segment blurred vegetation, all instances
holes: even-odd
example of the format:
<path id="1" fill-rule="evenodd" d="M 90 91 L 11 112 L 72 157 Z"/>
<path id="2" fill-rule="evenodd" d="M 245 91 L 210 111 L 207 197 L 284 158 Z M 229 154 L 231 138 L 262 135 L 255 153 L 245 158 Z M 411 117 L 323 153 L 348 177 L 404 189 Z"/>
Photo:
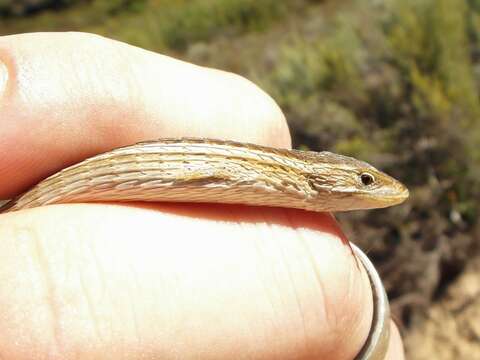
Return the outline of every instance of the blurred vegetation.
<path id="1" fill-rule="evenodd" d="M 67 29 L 92 32 L 111 36 L 144 47 L 160 50 L 168 49 L 183 50 L 192 42 L 209 40 L 220 34 L 237 35 L 247 31 L 258 31 L 266 28 L 270 23 L 286 14 L 289 9 L 296 8 L 296 1 L 291 0 L 284 2 L 272 0 L 178 0 L 174 1 L 164 0 L 26 0 L 22 1 L 12 0 L 0 0 L 0 14 L 9 15 L 27 15 L 35 13 L 36 17 L 28 16 L 16 16 L 13 21 L 5 21 L 3 25 L 3 33 L 16 33 L 24 31 L 54 31 Z M 61 15 L 51 11 L 42 11 L 50 9 L 63 9 Z"/>
<path id="2" fill-rule="evenodd" d="M 63 1 L 41 0 L 0 0 L 0 14 L 7 16 L 19 16 L 29 14 L 36 11 L 40 11 L 44 9 L 56 7 L 60 7 L 64 5 L 68 4 L 68 0 Z"/>
<path id="3" fill-rule="evenodd" d="M 460 0 L 405 0 L 384 2 L 353 1 L 328 19 L 328 30 L 315 36 L 302 36 L 295 34 L 281 46 L 271 73 L 257 79 L 274 97 L 289 117 L 296 144 L 314 148 L 327 148 L 369 160 L 404 181 L 411 189 L 411 199 L 407 205 L 387 211 L 345 215 L 341 217 L 352 236 L 363 237 L 357 241 L 371 249 L 370 255 L 382 271 L 389 294 L 399 315 L 406 325 L 411 324 L 422 307 L 427 307 L 461 271 L 472 254 L 479 253 L 473 229 L 480 215 L 480 110 L 478 80 L 479 3 Z"/>
<path id="4" fill-rule="evenodd" d="M 317 148 L 332 148 L 338 151 L 374 160 L 376 154 L 392 154 L 387 165 L 395 173 L 401 168 L 401 173 L 412 186 L 442 180 L 443 190 L 450 194 L 443 199 L 446 210 L 453 207 L 472 223 L 478 216 L 478 205 L 480 165 L 480 143 L 478 86 L 472 56 L 471 34 L 476 34 L 478 27 L 468 20 L 467 14 L 475 9 L 462 0 L 408 0 L 388 3 L 381 9 L 376 9 L 378 21 L 373 29 L 365 26 L 365 18 L 355 16 L 356 10 L 347 15 L 344 11 L 332 21 L 328 36 L 307 40 L 295 38 L 280 50 L 279 59 L 266 80 L 266 87 L 293 120 L 292 127 L 298 141 Z M 356 2 L 367 8 L 370 2 Z"/>
<path id="5" fill-rule="evenodd" d="M 406 205 L 386 210 L 345 214 L 341 219 L 348 233 L 365 247 L 382 273 L 396 314 L 407 328 L 414 325 L 425 309 L 462 270 L 471 256 L 480 253 L 475 233 L 480 211 L 480 102 L 480 0 L 347 0 L 343 1 L 207 0 L 114 0 L 12 1 L 0 0 L 0 32 L 4 34 L 27 31 L 64 30 L 91 31 L 202 64 L 239 72 L 257 82 L 273 96 L 287 114 L 296 146 L 315 149 L 328 149 L 356 156 L 374 163 L 405 182 L 411 190 L 411 199 Z M 27 4 L 19 11 L 18 3 Z"/>

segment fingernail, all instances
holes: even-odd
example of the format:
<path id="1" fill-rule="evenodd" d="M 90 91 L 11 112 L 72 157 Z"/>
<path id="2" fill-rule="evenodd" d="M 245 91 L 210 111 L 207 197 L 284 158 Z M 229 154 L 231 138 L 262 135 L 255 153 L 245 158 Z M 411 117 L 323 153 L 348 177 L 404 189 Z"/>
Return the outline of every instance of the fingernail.
<path id="1" fill-rule="evenodd" d="M 5 92 L 7 84 L 8 78 L 8 71 L 7 67 L 4 63 L 0 61 L 0 96 Z"/>

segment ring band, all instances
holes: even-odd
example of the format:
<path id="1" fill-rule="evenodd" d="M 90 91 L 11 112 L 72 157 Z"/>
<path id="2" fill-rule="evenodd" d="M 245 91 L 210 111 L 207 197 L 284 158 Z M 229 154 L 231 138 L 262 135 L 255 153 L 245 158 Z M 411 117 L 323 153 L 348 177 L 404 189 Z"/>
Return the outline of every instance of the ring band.
<path id="1" fill-rule="evenodd" d="M 355 358 L 355 360 L 384 360 L 388 349 L 390 333 L 390 311 L 388 299 L 380 277 L 375 268 L 366 255 L 355 245 L 351 244 L 356 256 L 359 258 L 367 273 L 371 284 L 373 296 L 373 315 L 371 329 L 366 341 L 360 352 Z"/>

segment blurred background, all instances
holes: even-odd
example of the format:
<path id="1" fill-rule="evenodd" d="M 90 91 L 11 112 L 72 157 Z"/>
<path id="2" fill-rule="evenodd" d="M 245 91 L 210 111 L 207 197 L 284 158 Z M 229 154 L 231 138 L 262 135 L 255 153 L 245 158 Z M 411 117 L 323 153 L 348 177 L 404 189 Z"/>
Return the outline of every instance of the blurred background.
<path id="1" fill-rule="evenodd" d="M 254 81 L 275 98 L 288 118 L 295 147 L 316 150 L 327 149 L 360 158 L 370 162 L 403 181 L 411 190 L 411 198 L 406 204 L 386 210 L 364 211 L 338 215 L 346 234 L 364 249 L 380 271 L 390 298 L 394 318 L 404 336 L 408 359 L 480 359 L 480 12 L 480 0 L 175 0 L 0 0 L 0 35 L 24 32 L 77 30 L 96 33 L 199 64 L 236 72 Z"/>

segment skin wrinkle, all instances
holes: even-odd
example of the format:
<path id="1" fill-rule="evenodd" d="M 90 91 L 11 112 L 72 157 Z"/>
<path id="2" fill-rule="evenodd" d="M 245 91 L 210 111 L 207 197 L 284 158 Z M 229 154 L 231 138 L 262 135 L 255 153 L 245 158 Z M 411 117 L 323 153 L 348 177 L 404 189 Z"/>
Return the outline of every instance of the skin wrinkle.
<path id="1" fill-rule="evenodd" d="M 356 274 L 357 274 L 356 270 L 352 267 L 350 267 L 350 271 L 348 272 L 349 286 L 348 288 L 349 290 L 346 296 L 346 303 L 350 303 L 354 301 L 359 297 L 353 297 L 354 291 L 354 290 L 358 289 L 358 283 L 355 281 L 357 277 Z M 361 268 L 361 276 L 363 279 L 366 275 L 368 277 L 363 266 Z M 363 291 L 359 293 L 361 294 L 359 295 L 363 295 Z M 373 304 L 373 297 L 371 301 Z M 370 288 L 367 288 L 367 292 Z M 361 288 L 362 290 L 366 288 Z M 352 299 L 352 301 L 347 300 Z M 371 280 L 367 280 L 368 282 Z"/>
<path id="2" fill-rule="evenodd" d="M 265 239 L 269 239 L 271 235 L 272 231 L 272 225 L 266 221 L 266 217 L 263 213 L 262 216 L 265 222 L 258 227 L 260 235 L 255 239 L 254 244 L 257 254 L 258 258 L 263 261 L 258 261 L 258 269 L 262 274 L 266 271 L 263 265 L 266 262 L 261 259 L 267 259 L 266 253 L 262 250 L 265 244 Z M 273 292 L 269 289 L 278 288 L 280 283 L 276 282 L 273 287 L 271 282 L 265 281 L 263 277 L 261 283 L 272 310 L 272 315 L 276 315 L 275 305 L 274 305 L 273 297 L 274 299 Z M 271 325 L 277 330 L 280 328 L 273 319 L 279 318 L 276 316 L 271 316 L 270 321 Z M 246 228 L 247 224 L 240 222 L 241 227 Z M 261 232 L 266 233 L 265 237 L 261 236 Z M 264 227 L 266 227 L 266 231 L 264 231 Z M 260 246 L 261 243 L 263 246 Z"/>
<path id="3" fill-rule="evenodd" d="M 299 243 L 301 244 L 304 249 L 308 259 L 311 265 L 311 268 L 315 277 L 317 281 L 319 293 L 318 297 L 322 299 L 320 303 L 324 305 L 322 306 L 324 316 L 328 314 L 328 309 L 330 306 L 327 301 L 327 292 L 323 283 L 322 276 L 319 272 L 318 266 L 316 266 L 315 258 L 313 258 L 311 250 L 307 244 L 308 240 L 305 236 L 302 229 L 297 229 Z M 329 325 L 330 329 L 333 327 Z"/>
<path id="4" fill-rule="evenodd" d="M 100 288 L 99 290 L 103 293 L 109 292 L 108 291 L 107 284 L 105 280 L 106 278 L 105 273 L 101 265 L 101 261 L 99 261 L 99 258 L 96 251 L 95 252 L 96 247 L 91 244 L 90 243 L 89 249 L 90 247 L 90 252 L 91 258 L 93 261 L 93 263 L 97 272 L 99 281 L 100 283 Z"/>
<path id="5" fill-rule="evenodd" d="M 98 339 L 102 338 L 100 337 L 101 333 L 97 323 L 94 309 L 95 307 L 89 295 L 89 290 L 88 292 L 89 287 L 84 281 L 82 276 L 80 276 L 80 283 L 81 289 L 84 295 L 90 315 L 91 321 L 94 326 L 95 337 Z"/>
<path id="6" fill-rule="evenodd" d="M 283 248 L 284 247 L 280 247 L 280 251 L 282 255 L 283 261 L 288 274 L 295 298 L 295 301 L 297 305 L 298 313 L 300 316 L 302 322 L 303 336 L 301 337 L 303 340 L 303 345 L 306 353 L 308 353 L 309 346 L 307 338 L 307 328 L 305 320 L 305 316 L 302 310 L 302 305 L 299 296 L 299 294 L 295 286 L 295 282 L 289 267 L 287 259 L 288 257 L 285 256 L 285 252 Z M 294 229 L 296 237 L 299 230 L 294 227 L 290 217 L 284 210 L 284 215 L 285 219 L 290 226 L 291 229 Z"/>
<path id="7" fill-rule="evenodd" d="M 110 335 L 113 339 L 115 335 L 116 320 L 123 317 L 123 322 L 125 325 L 124 329 L 127 331 L 129 330 L 130 320 L 131 313 L 126 316 L 123 316 L 122 313 L 118 313 L 119 307 L 117 302 L 118 298 L 112 296 L 111 288 L 107 282 L 106 295 L 112 311 L 108 314 L 112 317 L 108 320 Z M 123 286 L 122 289 L 121 296 L 122 300 L 126 290 L 130 294 L 132 293 L 127 290 L 127 286 L 131 284 L 129 282 L 127 285 L 125 280 L 121 282 Z M 116 258 L 113 256 L 111 260 L 114 268 L 116 264 Z M 119 348 L 114 351 L 114 354 L 121 353 L 122 349 L 123 348 Z M 115 250 L 113 250 L 111 254 L 115 254 Z M 112 245 L 109 241 L 107 245 Z M 123 276 L 124 280 L 127 277 Z M 104 275 L 108 273 L 103 272 Z M 127 265 L 127 262 L 123 263 Z M 130 335 L 130 332 L 127 333 Z M 123 305 L 121 308 L 123 309 Z M 105 277 L 108 278 L 108 276 Z"/>
<path id="8" fill-rule="evenodd" d="M 308 354 L 308 349 L 311 347 L 308 345 L 307 334 L 307 330 L 306 325 L 305 316 L 302 310 L 302 305 L 299 297 L 299 293 L 295 285 L 294 277 L 292 275 L 290 267 L 287 260 L 288 257 L 285 256 L 284 248 L 279 245 L 283 261 L 288 274 L 291 286 L 293 290 L 293 294 L 295 298 L 296 306 L 297 304 L 298 313 L 301 319 L 303 332 L 303 336 L 302 336 L 304 348 Z M 285 215 L 287 219 L 288 222 L 288 216 Z"/>
<path id="9" fill-rule="evenodd" d="M 28 239 L 32 242 L 32 250 L 34 251 L 33 258 L 36 258 L 38 263 L 38 268 L 42 269 L 38 272 L 43 275 L 43 282 L 44 282 L 47 295 L 45 298 L 45 305 L 49 310 L 52 327 L 52 334 L 55 341 L 54 347 L 57 354 L 62 354 L 64 349 L 61 333 L 60 313 L 59 310 L 60 307 L 58 302 L 53 279 L 51 275 L 50 267 L 48 263 L 48 258 L 45 251 L 42 247 L 41 243 L 43 240 L 41 237 L 35 236 L 35 232 L 32 232 Z M 25 241 L 27 239 L 20 239 L 21 241 Z"/>
<path id="10" fill-rule="evenodd" d="M 131 305 L 130 309 L 131 309 L 132 316 L 134 329 L 135 331 L 137 344 L 140 348 L 142 343 L 141 340 L 139 328 L 139 324 L 137 312 L 134 299 L 132 296 L 133 291 L 128 291 L 126 292 L 128 292 Z M 140 288 L 137 273 L 133 264 L 129 264 L 128 268 L 129 268 L 132 278 L 131 290 L 135 287 L 135 290 L 138 290 Z"/>
<path id="11" fill-rule="evenodd" d="M 318 266 L 316 266 L 316 262 L 310 249 L 308 245 L 307 246 L 308 239 L 306 239 L 304 234 L 302 230 L 298 230 L 299 235 L 300 243 L 305 249 L 305 252 L 307 255 L 310 262 L 311 266 L 319 287 L 320 293 L 319 298 L 323 298 L 321 302 L 323 305 L 323 312 L 324 318 L 328 320 L 329 309 L 333 306 L 327 301 L 328 298 L 326 288 L 324 282 L 323 284 L 322 276 L 319 271 Z M 329 330 L 332 330 L 336 328 L 336 324 L 332 324 L 332 322 L 327 321 Z"/>
<path id="12" fill-rule="evenodd" d="M 71 323 L 82 323 L 82 330 L 88 330 L 88 335 L 84 336 L 87 331 L 80 331 L 80 338 L 85 338 L 91 335 L 92 328 L 95 335 L 96 342 L 90 342 L 88 345 L 94 348 L 98 343 L 99 339 L 103 339 L 101 330 L 95 312 L 97 306 L 92 296 L 93 292 L 88 289 L 95 289 L 96 282 L 86 286 L 89 273 L 84 273 L 85 258 L 90 264 L 91 255 L 85 250 L 90 250 L 89 242 L 81 242 L 79 251 L 72 251 L 70 244 L 75 240 L 79 230 L 75 223 L 64 228 L 65 234 L 64 239 L 61 244 L 63 251 L 62 258 L 65 259 L 66 269 L 60 282 L 69 284 L 67 294 L 71 294 L 70 286 L 75 289 L 75 293 L 81 296 L 75 296 L 75 307 L 70 300 L 69 302 L 62 304 L 61 321 L 65 323 L 66 342 L 65 350 L 60 353 L 60 358 L 77 356 L 84 351 L 78 347 L 78 341 L 69 341 L 70 334 L 67 331 Z M 85 306 L 86 304 L 87 312 L 85 312 Z"/>
<path id="13" fill-rule="evenodd" d="M 13 239 L 20 239 L 19 245 L 14 247 L 17 254 L 26 259 L 27 264 L 22 267 L 22 275 L 32 272 L 32 268 L 38 268 L 38 262 L 33 255 L 34 253 L 30 239 L 32 238 L 31 234 L 32 230 L 30 228 L 21 226 L 11 226 L 6 222 L 0 222 L 0 233 L 3 233 L 7 241 L 6 247 L 12 247 L 7 243 Z M 45 293 L 44 281 L 38 281 L 38 278 L 29 278 L 27 281 L 28 291 L 28 300 L 36 293 Z M 11 314 L 6 313 L 4 307 L 1 308 L 2 336 L 5 336 L 5 331 L 12 332 L 10 320 Z M 12 353 L 8 346 L 4 348 L 0 346 L 0 350 L 5 350 L 5 354 L 1 353 L 1 358 L 10 359 Z M 27 336 L 25 330 L 21 335 L 12 341 L 16 345 L 24 342 Z M 15 276 L 12 276 L 8 281 L 6 288 L 2 289 L 2 293 L 6 290 L 8 291 L 11 284 L 15 282 Z M 27 310 L 19 315 L 22 321 L 31 316 L 31 312 Z M 29 349 L 28 350 L 21 346 L 19 350 L 20 357 L 29 353 Z M 8 256 L 8 249 L 2 248 L 2 254 Z M 39 348 L 35 345 L 27 339 L 29 347 Z M 12 308 L 16 308 L 21 302 L 14 304 Z M 36 336 L 38 332 L 31 334 L 37 340 Z M 38 318 L 34 318 L 32 322 L 38 322 Z M 15 293 L 18 289 L 14 289 L 10 294 Z M 26 329 L 21 325 L 20 330 Z M 6 320 L 10 323 L 6 327 Z M 51 333 L 49 333 L 49 338 L 51 338 Z M 4 281 L 1 285 L 5 285 Z M 4 274 L 1 275 L 3 279 Z M 2 305 L 4 300 L 2 298 Z"/>
<path id="14" fill-rule="evenodd" d="M 322 279 L 322 275 L 319 271 L 318 266 L 316 266 L 316 261 L 313 256 L 312 252 L 308 244 L 308 240 L 305 236 L 304 230 L 296 225 L 296 223 L 292 217 L 287 214 L 287 218 L 289 222 L 291 227 L 296 230 L 297 234 L 298 234 L 299 244 L 301 244 L 304 249 L 307 256 L 311 264 L 311 267 L 315 276 L 317 280 L 318 288 L 320 291 L 319 297 L 324 300 L 320 301 L 323 305 L 323 314 L 326 319 L 328 319 L 329 309 L 334 308 L 327 300 L 328 298 L 326 289 Z M 336 328 L 336 323 L 329 322 L 328 328 L 332 330 Z"/>
<path id="15" fill-rule="evenodd" d="M 281 295 L 282 291 L 276 292 L 277 296 L 273 296 L 273 292 L 268 289 L 281 289 L 285 287 L 284 281 L 280 281 L 272 267 L 271 265 L 268 268 L 268 281 L 263 281 L 265 292 L 269 295 L 268 297 L 273 311 L 270 322 L 277 333 L 283 334 L 286 326 L 274 320 L 284 318 L 284 312 L 277 310 L 278 307 L 281 309 L 285 307 L 284 297 L 278 295 Z M 271 217 L 267 217 L 262 211 L 261 216 L 264 220 L 263 224 L 266 228 L 266 236 L 261 238 L 256 243 L 260 242 L 264 245 L 260 248 L 265 248 L 265 241 L 268 241 L 269 245 L 274 247 L 276 257 L 279 249 L 276 234 L 283 231 L 271 221 Z M 260 250 L 264 259 L 272 258 L 272 254 L 270 253 L 268 248 L 266 252 Z M 260 264 L 273 264 L 269 261 L 260 261 Z M 272 356 L 279 357 L 278 353 L 274 351 Z M 280 302 L 279 307 L 274 304 L 279 302 Z M 276 259 L 274 263 L 279 263 Z M 274 298 L 279 300 L 275 301 L 274 302 Z M 290 327 L 288 324 L 286 327 Z M 290 346 L 288 350 L 291 350 Z M 291 323 L 289 318 L 289 323 Z"/>
<path id="16" fill-rule="evenodd" d="M 108 278 L 107 277 L 105 272 L 101 264 L 102 263 L 97 255 L 97 252 L 94 250 L 97 248 L 94 244 L 90 244 L 91 251 L 94 267 L 98 275 L 98 279 L 100 280 L 100 289 L 102 296 L 106 297 L 108 302 L 111 304 L 113 303 L 112 300 L 109 288 L 108 287 L 108 283 L 104 280 Z M 112 321 L 108 321 L 109 332 L 111 336 L 114 333 Z M 110 311 L 109 315 L 111 316 L 112 312 Z M 112 310 L 111 306 L 109 310 Z"/>
<path id="17" fill-rule="evenodd" d="M 91 320 L 94 325 L 94 329 L 96 336 L 99 340 L 101 337 L 101 333 L 98 322 L 96 321 L 94 301 L 91 298 L 89 289 L 91 285 L 87 286 L 84 280 L 84 276 L 80 276 L 80 283 L 83 291 L 84 297 L 86 300 L 89 311 L 91 315 Z M 92 246 L 88 246 L 89 251 L 89 259 L 91 259 L 93 264 L 95 264 L 95 268 L 99 271 L 99 264 L 94 252 Z M 98 276 L 99 279 L 103 278 L 103 276 Z M 85 245 L 83 248 L 85 249 Z"/>
<path id="18" fill-rule="evenodd" d="M 283 289 L 284 285 L 283 279 L 279 279 L 276 275 L 275 267 L 274 269 L 273 263 L 270 267 L 272 269 L 271 274 L 271 279 L 275 280 L 276 289 Z M 270 234 L 276 234 L 279 230 L 278 224 L 273 224 L 270 217 L 266 218 L 265 216 L 266 221 L 266 225 L 268 228 Z M 275 256 L 275 260 L 274 264 L 278 264 L 277 260 L 279 248 L 279 243 L 274 240 L 269 240 L 269 246 L 274 246 Z M 284 299 L 282 296 L 278 296 L 282 304 L 285 304 Z M 268 259 L 271 255 L 266 252 L 264 258 Z M 281 291 L 277 294 L 281 295 Z M 272 238 L 274 239 L 277 237 L 275 236 Z M 267 238 L 270 239 L 270 237 Z"/>

